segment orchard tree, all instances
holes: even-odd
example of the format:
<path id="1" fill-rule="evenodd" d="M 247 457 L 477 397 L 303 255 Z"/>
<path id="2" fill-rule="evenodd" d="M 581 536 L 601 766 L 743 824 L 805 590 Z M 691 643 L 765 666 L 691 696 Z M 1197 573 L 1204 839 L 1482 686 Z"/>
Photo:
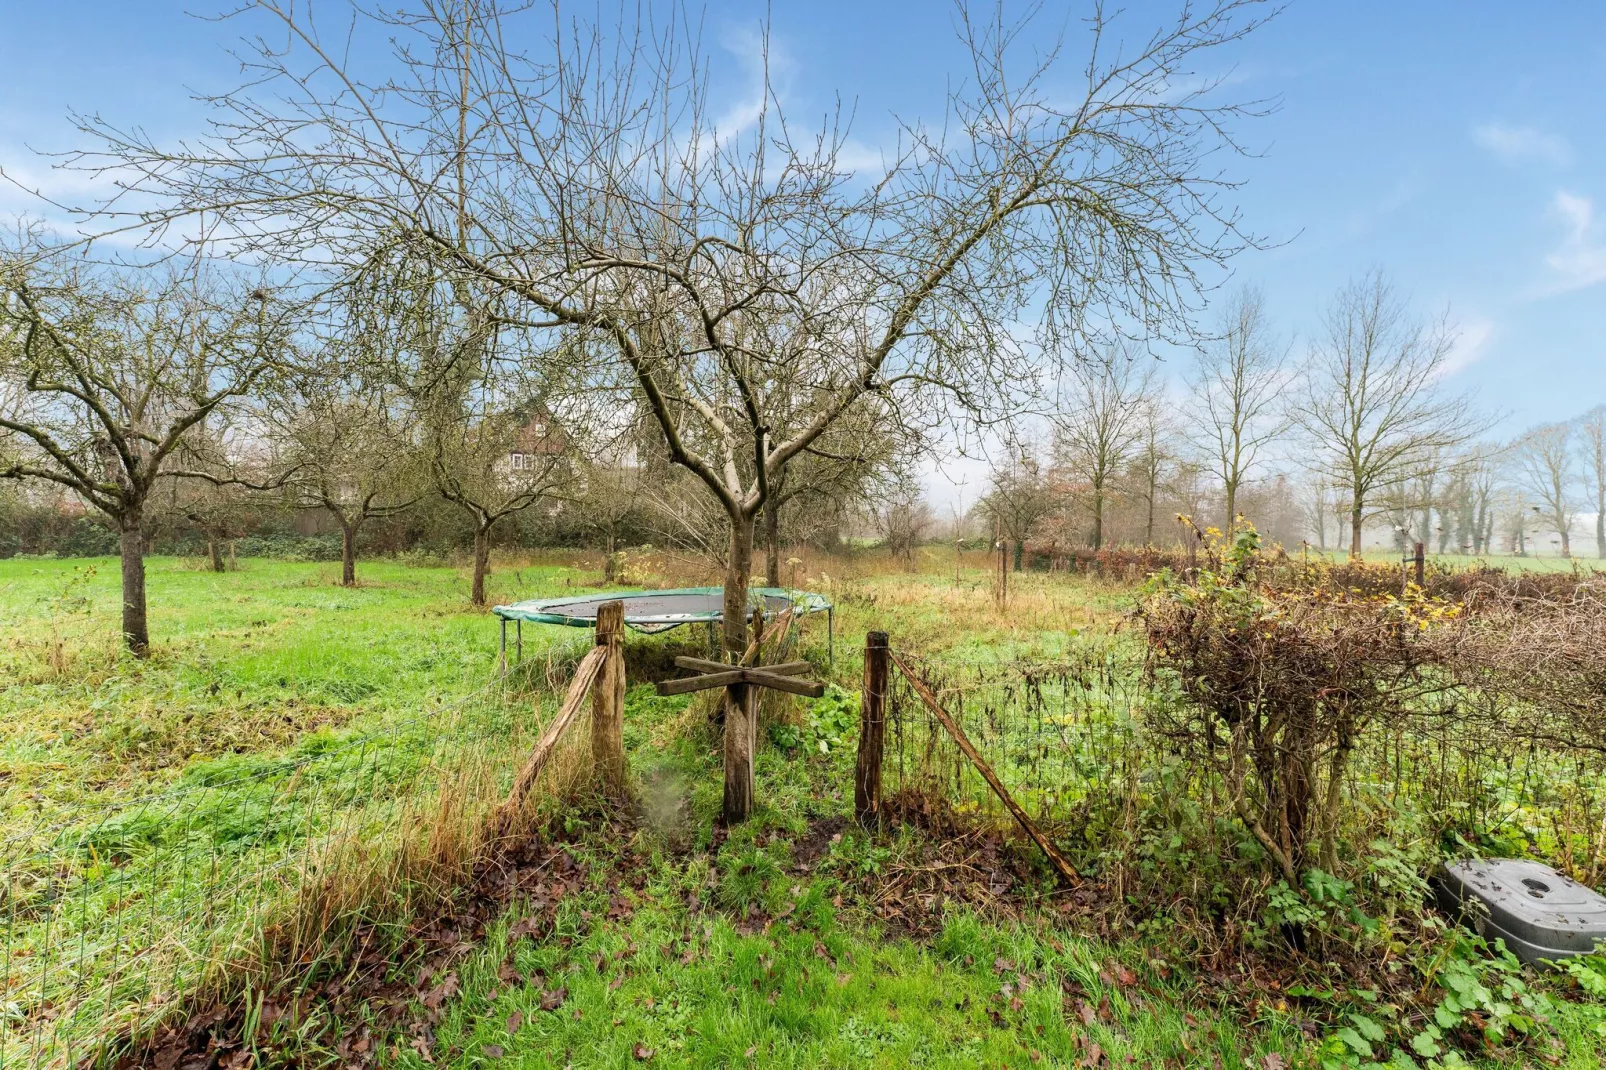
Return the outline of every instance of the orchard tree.
<path id="1" fill-rule="evenodd" d="M 986 491 L 976 504 L 976 513 L 992 522 L 1001 535 L 1014 545 L 1014 569 L 1019 572 L 1023 566 L 1024 545 L 1041 522 L 1051 515 L 1059 504 L 1051 483 L 1030 445 L 1011 447 L 1006 462 L 993 468 Z"/>
<path id="2" fill-rule="evenodd" d="M 914 567 L 916 550 L 930 538 L 935 525 L 935 518 L 920 486 L 911 479 L 901 479 L 892 486 L 883 500 L 873 511 L 873 521 L 886 547 L 893 558 L 909 568 Z"/>
<path id="3" fill-rule="evenodd" d="M 154 492 L 163 478 L 189 477 L 224 482 L 230 476 L 182 468 L 183 448 L 211 416 L 251 393 L 277 363 L 286 338 L 285 313 L 265 292 L 209 273 L 203 264 L 116 271 L 97 265 L 79 254 L 30 241 L 0 252 L 0 384 L 0 478 L 48 481 L 66 488 L 111 520 L 119 535 L 122 589 L 122 631 L 127 649 L 142 658 L 150 648 L 143 546 Z"/>
<path id="4" fill-rule="evenodd" d="M 1313 343 L 1305 371 L 1305 385 L 1294 401 L 1294 417 L 1319 453 L 1313 467 L 1340 488 L 1349 502 L 1350 556 L 1360 556 L 1363 523 L 1376 495 L 1396 490 L 1400 481 L 1434 454 L 1462 443 L 1470 436 L 1470 400 L 1465 396 L 1445 392 L 1442 381 L 1455 339 L 1445 323 L 1427 326 L 1412 319 L 1405 305 L 1381 273 L 1374 272 L 1343 287 L 1328 310 L 1319 339 Z"/>
<path id="5" fill-rule="evenodd" d="M 489 554 L 493 530 L 499 522 L 539 504 L 554 504 L 573 481 L 566 439 L 551 413 L 537 401 L 499 411 L 493 406 L 478 410 L 472 408 L 432 417 L 427 425 L 429 469 L 436 491 L 470 518 L 474 533 L 471 602 L 478 607 L 486 604 L 485 580 L 489 572 Z"/>
<path id="6" fill-rule="evenodd" d="M 744 657 L 755 521 L 790 465 L 872 398 L 913 411 L 913 398 L 944 393 L 966 414 L 1012 407 L 1058 370 L 1044 368 L 1123 329 L 1142 337 L 1178 337 L 1227 258 L 1246 245 L 1221 161 L 1238 149 L 1231 127 L 1259 109 L 1222 100 L 1220 80 L 1197 75 L 1270 12 L 1254 0 L 1191 2 L 1161 28 L 1126 34 L 1101 7 L 1086 20 L 1086 61 L 1068 68 L 1069 43 L 1040 48 L 1041 26 L 957 12 L 965 69 L 938 124 L 906 123 L 877 168 L 849 164 L 843 115 L 805 132 L 789 122 L 766 73 L 738 122 L 720 120 L 709 103 L 720 68 L 707 61 L 679 8 L 604 25 L 539 5 L 507 11 L 487 0 L 354 9 L 327 39 L 305 5 L 257 0 L 241 16 L 260 19 L 244 88 L 216 99 L 212 135 L 172 147 L 90 117 L 81 125 L 101 143 L 79 166 L 114 168 L 131 194 L 95 215 L 100 224 L 167 233 L 196 211 L 234 236 L 237 249 L 311 261 L 339 273 L 395 247 L 508 297 L 529 327 L 581 329 L 607 345 L 613 359 L 595 387 L 628 392 L 653 417 L 669 460 L 692 473 L 726 516 L 724 652 Z M 725 819 L 743 819 L 751 806 L 752 717 L 727 709 Z M 1014 336 L 1029 309 L 1039 335 L 1026 347 Z"/>
<path id="7" fill-rule="evenodd" d="M 358 340 L 331 343 L 318 358 L 311 359 L 267 397 L 262 413 L 272 439 L 277 469 L 292 507 L 327 512 L 339 526 L 342 543 L 341 585 L 356 586 L 357 539 L 370 520 L 395 516 L 413 506 L 424 495 L 426 474 L 420 471 L 421 451 L 405 396 L 374 370 L 371 347 Z"/>

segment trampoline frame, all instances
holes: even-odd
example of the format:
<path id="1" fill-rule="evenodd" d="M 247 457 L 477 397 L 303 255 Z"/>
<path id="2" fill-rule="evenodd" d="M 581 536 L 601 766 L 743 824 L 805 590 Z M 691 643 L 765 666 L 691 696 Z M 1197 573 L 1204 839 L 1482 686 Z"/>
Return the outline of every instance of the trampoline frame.
<path id="1" fill-rule="evenodd" d="M 595 615 L 583 617 L 560 613 L 544 613 L 541 609 L 581 602 L 597 604 L 618 599 L 626 604 L 625 626 L 652 634 L 688 624 L 705 623 L 709 626 L 710 649 L 717 651 L 717 632 L 714 627 L 723 621 L 723 611 L 711 614 L 659 614 L 631 619 L 628 608 L 630 600 L 681 594 L 710 594 L 723 591 L 718 587 L 621 592 L 605 592 L 601 594 L 530 600 L 492 608 L 500 623 L 499 661 L 505 674 L 507 668 L 508 624 L 511 620 L 515 626 L 515 663 L 522 663 L 522 626 L 525 621 L 562 626 L 595 628 Z M 828 663 L 834 665 L 834 604 L 823 596 L 812 592 L 781 588 L 749 588 L 749 599 L 786 598 L 804 616 L 823 611 L 827 615 Z M 522 606 L 532 607 L 517 614 L 502 612 Z"/>

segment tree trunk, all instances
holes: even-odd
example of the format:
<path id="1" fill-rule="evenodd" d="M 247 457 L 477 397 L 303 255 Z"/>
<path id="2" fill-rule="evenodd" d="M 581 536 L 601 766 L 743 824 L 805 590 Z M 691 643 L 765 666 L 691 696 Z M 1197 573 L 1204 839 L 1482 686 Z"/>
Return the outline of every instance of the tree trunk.
<path id="1" fill-rule="evenodd" d="M 1157 482 L 1152 469 L 1148 485 L 1145 537 L 1144 546 L 1151 549 L 1153 545 L 1153 536 L 1155 521 L 1155 509 L 1157 490 Z"/>
<path id="2" fill-rule="evenodd" d="M 1350 557 L 1355 560 L 1361 557 L 1362 539 L 1363 503 L 1361 497 L 1357 494 L 1352 503 L 1350 513 L 1351 536 Z"/>
<path id="3" fill-rule="evenodd" d="M 490 534 L 490 524 L 482 523 L 477 525 L 474 538 L 472 583 L 471 592 L 471 603 L 476 606 L 484 606 L 486 602 L 485 583 L 489 570 Z"/>
<path id="4" fill-rule="evenodd" d="M 1092 548 L 1095 552 L 1101 550 L 1103 538 L 1103 517 L 1104 497 L 1102 488 L 1095 488 L 1093 502 L 1093 525 Z"/>
<path id="5" fill-rule="evenodd" d="M 1024 554 L 1024 540 L 1016 539 L 1014 545 L 1014 556 L 1013 565 L 1015 573 L 1023 571 Z"/>
<path id="6" fill-rule="evenodd" d="M 773 496 L 766 502 L 764 518 L 766 556 L 766 573 L 769 585 L 773 587 L 781 587 L 780 556 L 780 530 L 779 515 L 781 503 L 778 497 Z"/>
<path id="7" fill-rule="evenodd" d="M 1236 494 L 1237 484 L 1229 481 L 1225 486 L 1225 522 L 1222 529 L 1223 533 L 1230 538 L 1235 527 L 1236 513 Z"/>
<path id="8" fill-rule="evenodd" d="M 1570 545 L 1570 538 L 1568 530 L 1558 521 L 1557 526 L 1561 541 L 1561 547 L 1562 555 L 1567 558 L 1571 558 Z"/>
<path id="9" fill-rule="evenodd" d="M 119 517 L 122 590 L 122 628 L 126 646 L 136 657 L 144 658 L 149 653 L 149 640 L 145 574 L 143 559 L 142 509 L 134 506 Z"/>
<path id="10" fill-rule="evenodd" d="M 361 521 L 348 523 L 342 518 L 342 574 L 341 585 L 347 587 L 354 587 L 356 582 L 355 573 L 355 540 Z"/>
<path id="11" fill-rule="evenodd" d="M 212 571 L 221 573 L 226 571 L 217 538 L 209 537 L 207 543 Z"/>
<path id="12" fill-rule="evenodd" d="M 1603 494 L 1598 501 L 1595 526 L 1596 530 L 1597 554 L 1599 558 L 1606 559 L 1606 494 Z"/>
<path id="13" fill-rule="evenodd" d="M 745 821 L 750 814 L 754 795 L 753 776 L 754 720 L 746 686 L 727 688 L 725 693 L 723 821 L 727 826 Z M 723 593 L 723 643 L 726 662 L 741 662 L 748 644 L 748 593 L 753 545 L 753 517 L 731 517 L 731 537 Z"/>

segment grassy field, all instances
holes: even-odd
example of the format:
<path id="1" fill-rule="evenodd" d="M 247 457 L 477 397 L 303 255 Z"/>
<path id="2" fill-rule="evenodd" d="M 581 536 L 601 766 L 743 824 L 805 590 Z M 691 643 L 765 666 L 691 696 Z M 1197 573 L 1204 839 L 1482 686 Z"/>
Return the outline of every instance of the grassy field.
<path id="1" fill-rule="evenodd" d="M 1212 1066 L 1266 1068 L 1312 1065 L 1319 1031 L 1294 999 L 1235 1003 L 1214 980 L 1170 955 L 1163 928 L 1101 934 L 1067 918 L 1045 872 L 1028 869 L 1005 899 L 926 903 L 930 925 L 899 926 L 880 907 L 893 876 L 955 865 L 913 831 L 876 841 L 852 829 L 852 733 L 864 630 L 887 629 L 897 646 L 954 661 L 1055 656 L 1090 638 L 1118 633 L 1134 592 L 1076 577 L 1022 575 L 1008 613 L 994 608 L 981 569 L 952 570 L 951 557 L 910 574 L 871 560 L 805 565 L 799 583 L 828 591 L 838 603 L 836 664 L 827 667 L 823 627 L 810 626 L 802 650 L 837 687 L 824 699 L 783 711 L 757 759 L 758 808 L 754 819 L 727 835 L 716 829 L 720 787 L 717 745 L 699 708 L 636 685 L 627 699 L 626 736 L 641 818 L 624 828 L 578 816 L 559 825 L 579 875 L 539 927 L 521 924 L 539 905 L 521 899 L 434 975 L 418 979 L 416 961 L 394 967 L 415 998 L 406 1030 L 360 1042 L 380 1065 L 491 1066 Z M 114 561 L 0 561 L 0 794 L 8 861 L 134 798 L 255 776 L 275 785 L 262 811 L 204 818 L 240 826 L 237 851 L 272 852 L 293 841 L 291 832 L 261 833 L 306 790 L 305 761 L 338 752 L 343 741 L 387 737 L 403 755 L 448 730 L 437 708 L 479 710 L 450 728 L 499 756 L 491 774 L 502 784 L 539 724 L 526 693 L 496 687 L 494 619 L 468 605 L 463 571 L 364 562 L 358 589 L 339 588 L 334 566 L 250 560 L 226 575 L 159 558 L 150 565 L 154 657 L 141 664 L 119 654 Z M 492 578 L 493 601 L 588 589 L 600 579 L 590 560 L 556 556 L 534 565 L 500 567 Z M 360 1021 L 324 1033 L 259 1031 L 309 1065 L 347 1061 Z M 1556 1026 L 1566 1045 L 1547 1065 L 1598 1067 L 1597 1017 L 1562 1004 Z M 588 632 L 527 627 L 529 662 L 585 648 Z M 361 766 L 365 799 L 400 767 L 389 749 L 384 762 Z M 644 662 L 661 641 L 631 638 L 631 653 Z M 1530 1065 L 1527 1053 L 1492 1056 L 1487 1065 Z M 331 777 L 354 784 L 358 766 L 333 763 Z M 95 909 L 116 912 L 128 893 L 114 891 Z M 238 863 L 207 840 L 212 865 Z"/>

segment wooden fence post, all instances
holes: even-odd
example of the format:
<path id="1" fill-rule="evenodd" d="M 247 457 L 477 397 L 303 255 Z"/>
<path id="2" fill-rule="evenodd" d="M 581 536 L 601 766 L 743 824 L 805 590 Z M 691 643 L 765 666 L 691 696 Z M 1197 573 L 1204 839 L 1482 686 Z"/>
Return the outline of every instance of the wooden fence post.
<path id="1" fill-rule="evenodd" d="M 867 634 L 864 661 L 864 678 L 861 696 L 861 724 L 855 776 L 855 813 L 860 824 L 869 827 L 879 823 L 881 815 L 881 775 L 884 745 L 885 707 L 889 678 L 889 638 L 886 632 L 872 631 Z"/>
<path id="2" fill-rule="evenodd" d="M 741 681 L 726 685 L 724 739 L 724 789 L 722 816 L 727 827 L 745 821 L 750 813 L 754 797 L 753 752 L 756 735 L 756 701 L 758 689 Z M 763 626 L 763 609 L 755 605 L 752 616 L 751 639 L 752 647 L 750 661 L 756 666 L 760 661 Z"/>
<path id="3" fill-rule="evenodd" d="M 605 651 L 593 688 L 592 749 L 596 779 L 603 791 L 612 797 L 622 794 L 626 783 L 626 767 L 622 737 L 623 706 L 626 685 L 623 646 L 623 601 L 612 601 L 599 606 L 596 620 L 595 643 Z"/>
<path id="4" fill-rule="evenodd" d="M 1420 588 L 1424 587 L 1425 577 L 1425 547 L 1423 542 L 1419 541 L 1414 544 L 1414 582 Z"/>

